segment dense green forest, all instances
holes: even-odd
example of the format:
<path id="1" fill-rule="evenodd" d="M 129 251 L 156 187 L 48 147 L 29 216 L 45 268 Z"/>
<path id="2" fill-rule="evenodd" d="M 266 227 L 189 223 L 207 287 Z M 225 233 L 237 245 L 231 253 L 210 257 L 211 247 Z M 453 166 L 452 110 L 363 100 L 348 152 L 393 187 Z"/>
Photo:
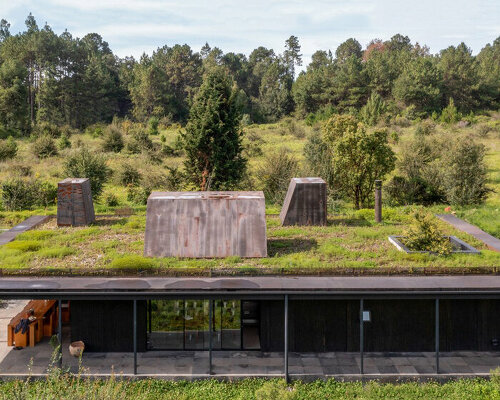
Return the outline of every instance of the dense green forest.
<path id="1" fill-rule="evenodd" d="M 382 107 L 388 113 L 425 117 L 437 114 L 453 99 L 455 107 L 464 115 L 486 109 L 498 109 L 500 102 L 500 38 L 487 45 L 475 57 L 465 43 L 449 47 L 433 55 L 426 46 L 412 43 L 407 36 L 396 34 L 389 41 L 372 40 L 365 48 L 354 38 L 346 40 L 334 52 L 317 50 L 305 70 L 297 74 L 297 67 L 303 65 L 299 39 L 293 36 L 286 40 L 282 53 L 260 46 L 247 55 L 223 51 L 207 44 L 198 52 L 185 44 L 160 47 L 151 55 L 143 54 L 140 59 L 117 57 L 99 34 L 91 33 L 77 39 L 67 31 L 57 35 L 48 24 L 40 28 L 31 13 L 26 20 L 26 31 L 11 35 L 7 20 L 1 20 L 0 33 L 0 137 L 29 135 L 37 124 L 47 123 L 81 129 L 96 123 L 109 123 L 116 116 L 143 122 L 155 117 L 164 123 L 175 122 L 185 124 L 194 97 L 207 73 L 219 67 L 230 77 L 237 96 L 237 101 L 243 112 L 243 122 L 272 122 L 290 114 L 311 121 L 340 112 L 355 113 L 370 119 L 369 107 Z"/>

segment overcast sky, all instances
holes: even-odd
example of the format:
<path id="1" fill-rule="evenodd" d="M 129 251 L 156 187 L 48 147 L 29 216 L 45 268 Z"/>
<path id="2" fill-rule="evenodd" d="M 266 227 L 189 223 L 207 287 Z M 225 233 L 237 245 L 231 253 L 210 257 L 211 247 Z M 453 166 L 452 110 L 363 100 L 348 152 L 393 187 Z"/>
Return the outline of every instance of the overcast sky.
<path id="1" fill-rule="evenodd" d="M 309 0 L 305 1 L 289 0 L 213 0 L 207 1 L 193 0 L 0 0 L 0 18 L 6 18 L 11 24 L 11 32 L 16 33 L 25 29 L 24 21 L 31 11 L 41 27 L 47 22 L 58 35 L 66 29 L 79 38 L 90 32 L 100 33 L 109 44 L 114 53 L 122 57 L 129 55 L 139 57 L 144 52 L 149 54 L 159 46 L 188 43 L 197 52 L 206 41 L 213 47 L 218 46 L 225 52 L 242 52 L 248 55 L 253 49 L 261 45 L 282 52 L 285 40 L 292 34 L 299 36 L 305 63 L 309 61 L 312 53 L 319 49 L 334 51 L 338 45 L 348 38 L 355 37 L 364 47 L 373 38 L 388 39 L 397 32 L 407 35 L 415 42 L 428 45 L 433 53 L 451 45 L 456 45 L 463 41 L 476 53 L 487 43 L 491 43 L 500 33 L 500 0 L 383 0 L 375 1 L 353 0 Z"/>

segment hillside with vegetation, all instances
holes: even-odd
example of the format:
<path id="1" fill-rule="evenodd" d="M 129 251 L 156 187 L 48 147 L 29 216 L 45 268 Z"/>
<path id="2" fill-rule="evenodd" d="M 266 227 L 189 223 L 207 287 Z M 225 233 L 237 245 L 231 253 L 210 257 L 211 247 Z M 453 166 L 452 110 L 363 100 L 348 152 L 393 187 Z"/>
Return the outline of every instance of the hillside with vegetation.
<path id="1" fill-rule="evenodd" d="M 228 53 L 206 44 L 198 53 L 186 45 L 165 46 L 139 60 L 117 58 L 102 37 L 93 33 L 77 39 L 66 31 L 58 35 L 47 25 L 40 29 L 32 15 L 27 16 L 25 31 L 12 36 L 7 20 L 0 23 L 0 226 L 7 229 L 32 214 L 56 214 L 56 183 L 67 177 L 90 177 L 98 219 L 92 228 L 57 229 L 53 221 L 0 249 L 0 261 L 5 272 L 39 273 L 72 269 L 77 273 L 96 273 L 104 271 L 129 271 L 131 267 L 149 272 L 206 274 L 219 273 L 353 273 L 359 270 L 379 273 L 470 269 L 495 273 L 500 257 L 474 239 L 440 222 L 434 222 L 442 234 L 456 235 L 482 250 L 481 255 L 408 255 L 397 252 L 386 236 L 401 234 L 417 211 L 430 215 L 448 210 L 500 238 L 500 37 L 474 55 L 464 43 L 431 55 L 429 49 L 397 33 L 389 41 L 373 40 L 364 48 L 354 39 L 347 40 L 334 51 L 317 51 L 303 71 L 296 73 L 302 62 L 298 37 L 290 36 L 281 54 L 261 46 L 248 55 Z M 266 197 L 269 259 L 243 260 L 239 259 L 205 260 L 147 259 L 142 257 L 146 199 L 153 190 L 263 190 Z M 325 227 L 280 227 L 278 216 L 290 179 L 296 176 L 320 176 L 328 182 L 329 225 Z M 372 216 L 374 180 L 383 179 L 384 224 L 376 224 Z"/>

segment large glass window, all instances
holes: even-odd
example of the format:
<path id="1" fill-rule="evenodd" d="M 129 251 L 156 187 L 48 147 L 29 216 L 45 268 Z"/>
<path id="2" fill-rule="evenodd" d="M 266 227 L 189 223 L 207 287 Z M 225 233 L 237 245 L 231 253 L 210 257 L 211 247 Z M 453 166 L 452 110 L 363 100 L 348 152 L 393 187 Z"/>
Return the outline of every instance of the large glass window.
<path id="1" fill-rule="evenodd" d="M 210 302 L 206 300 L 151 300 L 148 305 L 149 349 L 170 349 L 205 350 L 209 348 L 209 310 Z M 212 305 L 213 322 L 212 327 L 212 349 L 242 349 L 241 300 L 213 300 Z"/>

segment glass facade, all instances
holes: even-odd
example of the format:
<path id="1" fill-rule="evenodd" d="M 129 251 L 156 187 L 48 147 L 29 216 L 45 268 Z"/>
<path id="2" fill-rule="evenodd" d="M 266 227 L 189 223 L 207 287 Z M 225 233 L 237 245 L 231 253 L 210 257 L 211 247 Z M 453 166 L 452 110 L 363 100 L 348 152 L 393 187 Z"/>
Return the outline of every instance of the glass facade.
<path id="1" fill-rule="evenodd" d="M 210 304 L 209 300 L 152 300 L 148 302 L 148 348 L 152 350 L 207 350 L 209 346 L 209 329 L 212 329 L 212 349 L 217 350 L 235 350 L 247 348 L 259 349 L 258 326 L 256 322 L 255 312 L 249 325 L 248 320 L 242 317 L 242 305 L 245 310 L 249 309 L 250 302 L 232 299 L 212 300 L 212 326 L 209 328 L 209 310 Z"/>

